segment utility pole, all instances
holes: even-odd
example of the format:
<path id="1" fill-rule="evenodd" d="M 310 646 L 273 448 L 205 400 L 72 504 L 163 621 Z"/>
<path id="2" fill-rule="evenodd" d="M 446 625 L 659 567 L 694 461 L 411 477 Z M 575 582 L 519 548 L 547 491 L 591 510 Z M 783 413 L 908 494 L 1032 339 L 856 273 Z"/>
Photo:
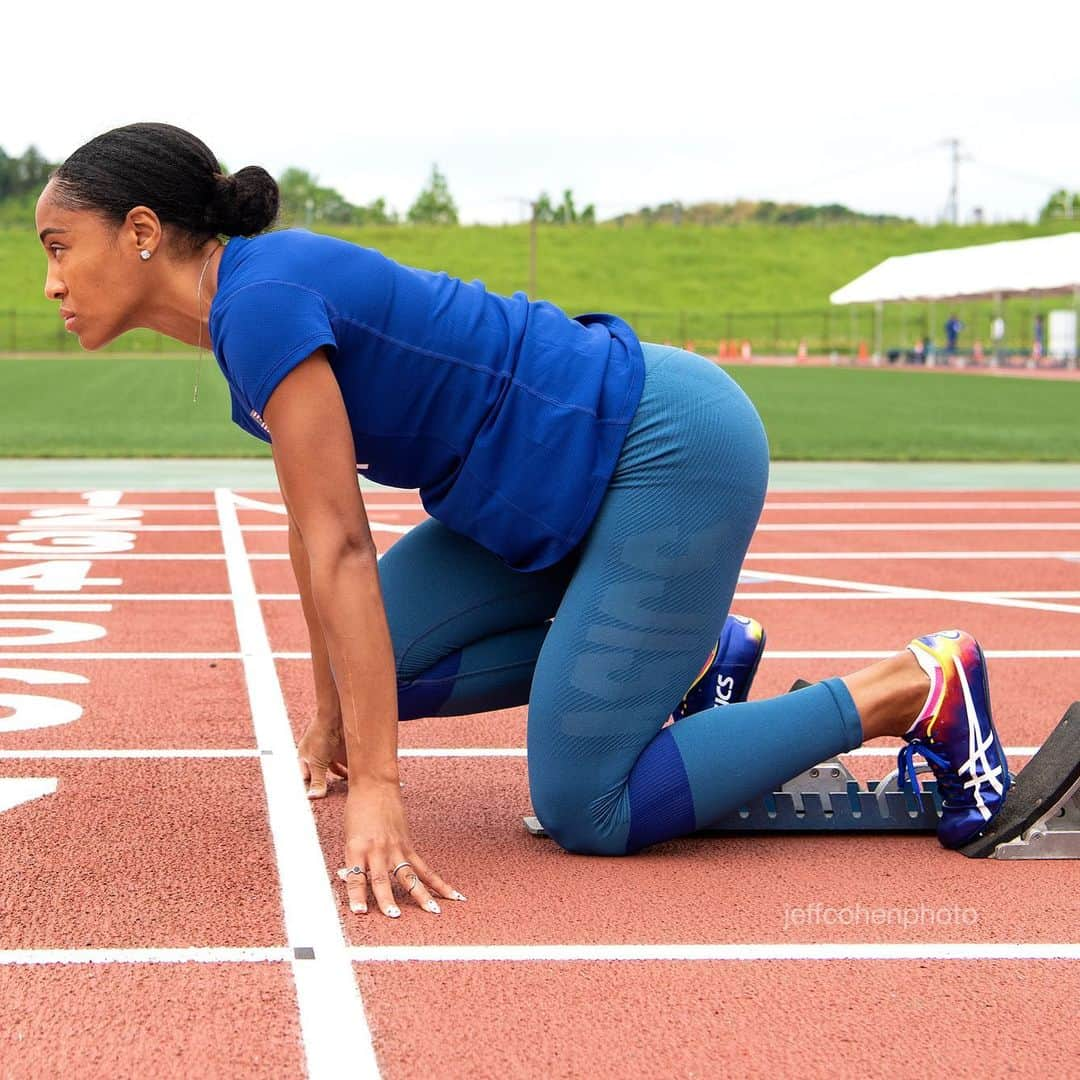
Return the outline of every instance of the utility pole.
<path id="1" fill-rule="evenodd" d="M 945 140 L 942 144 L 951 150 L 951 184 L 945 213 L 946 219 L 954 225 L 959 224 L 958 201 L 958 182 L 959 164 L 963 161 L 971 161 L 971 156 L 961 155 L 960 148 L 961 140 L 955 137 Z"/>

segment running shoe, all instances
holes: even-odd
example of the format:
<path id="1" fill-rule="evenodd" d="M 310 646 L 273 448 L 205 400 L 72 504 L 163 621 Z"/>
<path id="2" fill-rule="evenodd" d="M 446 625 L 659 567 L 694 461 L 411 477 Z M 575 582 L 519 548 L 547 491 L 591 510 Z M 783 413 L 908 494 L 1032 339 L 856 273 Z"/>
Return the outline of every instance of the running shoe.
<path id="1" fill-rule="evenodd" d="M 942 812 L 938 828 L 938 840 L 947 848 L 961 847 L 984 830 L 1002 809 L 1012 778 L 992 717 L 985 658 L 978 642 L 968 632 L 950 629 L 914 639 L 907 646 L 930 679 L 931 686 L 923 709 L 903 737 L 908 743 L 898 754 L 898 784 L 920 792 L 912 758 L 917 752 L 928 761 L 935 776 L 942 799 Z"/>
<path id="2" fill-rule="evenodd" d="M 762 625 L 752 618 L 729 614 L 720 637 L 711 652 L 703 668 L 672 714 L 672 719 L 676 721 L 708 708 L 746 701 L 765 646 L 765 633 Z"/>

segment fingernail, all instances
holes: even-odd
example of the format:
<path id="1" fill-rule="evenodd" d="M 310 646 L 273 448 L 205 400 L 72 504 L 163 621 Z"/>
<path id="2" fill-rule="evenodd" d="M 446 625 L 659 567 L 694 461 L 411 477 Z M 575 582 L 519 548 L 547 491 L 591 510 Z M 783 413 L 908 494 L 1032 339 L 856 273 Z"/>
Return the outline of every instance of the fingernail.
<path id="1" fill-rule="evenodd" d="M 401 915 L 400 909 L 395 906 L 391 906 L 386 909 L 386 915 L 392 918 L 397 918 Z"/>
<path id="2" fill-rule="evenodd" d="M 354 913 L 366 913 L 367 909 L 366 905 L 361 903 L 353 902 L 350 905 L 350 910 Z"/>
<path id="3" fill-rule="evenodd" d="M 425 906 L 429 911 L 436 914 L 440 914 L 441 910 L 439 906 L 435 900 L 430 900 Z"/>
<path id="4" fill-rule="evenodd" d="M 455 891 L 451 894 L 453 899 L 459 901 L 466 901 L 467 898 L 459 892 Z"/>

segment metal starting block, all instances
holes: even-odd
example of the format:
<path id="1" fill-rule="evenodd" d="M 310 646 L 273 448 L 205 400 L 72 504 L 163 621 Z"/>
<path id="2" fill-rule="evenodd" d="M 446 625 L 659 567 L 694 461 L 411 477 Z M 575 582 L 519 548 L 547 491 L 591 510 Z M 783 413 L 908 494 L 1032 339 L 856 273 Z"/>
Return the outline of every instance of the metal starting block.
<path id="1" fill-rule="evenodd" d="M 898 788 L 896 771 L 863 787 L 842 762 L 833 760 L 818 765 L 785 782 L 778 791 L 766 794 L 694 835 L 725 836 L 741 833 L 806 833 L 851 832 L 905 833 L 935 832 L 941 813 L 941 800 L 936 781 L 920 781 L 921 795 Z M 1074 703 L 1030 762 L 1015 775 L 1003 809 L 988 829 L 957 850 L 971 858 L 1022 859 L 1080 859 L 1080 702 Z M 536 816 L 524 817 L 525 828 L 536 837 L 548 835 Z M 919 764 L 916 772 L 930 772 L 928 764 Z M 792 690 L 811 684 L 798 680 Z"/>

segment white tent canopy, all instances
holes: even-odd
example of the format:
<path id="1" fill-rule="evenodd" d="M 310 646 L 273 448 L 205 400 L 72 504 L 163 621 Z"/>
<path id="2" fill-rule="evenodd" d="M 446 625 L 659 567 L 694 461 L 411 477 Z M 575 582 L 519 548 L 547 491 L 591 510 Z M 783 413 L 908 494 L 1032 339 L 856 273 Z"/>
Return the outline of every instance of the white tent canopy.
<path id="1" fill-rule="evenodd" d="M 830 295 L 831 303 L 838 304 L 973 299 L 982 299 L 1032 294 L 1073 293 L 1080 289 L 1080 231 L 1048 237 L 995 243 L 891 257 Z"/>

